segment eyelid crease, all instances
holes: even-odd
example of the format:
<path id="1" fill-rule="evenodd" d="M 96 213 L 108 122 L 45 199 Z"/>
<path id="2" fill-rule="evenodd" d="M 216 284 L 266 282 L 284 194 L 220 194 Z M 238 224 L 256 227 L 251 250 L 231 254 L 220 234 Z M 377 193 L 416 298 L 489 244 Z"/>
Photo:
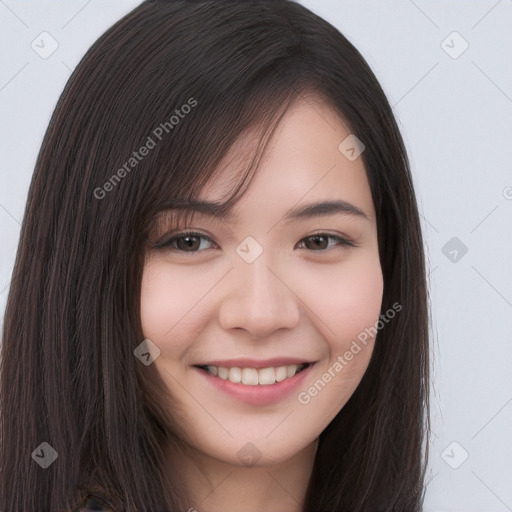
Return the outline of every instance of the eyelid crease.
<path id="1" fill-rule="evenodd" d="M 206 239 L 214 245 L 214 246 L 219 247 L 216 241 L 210 236 L 199 231 L 194 231 L 193 228 L 182 228 L 182 230 L 173 230 L 162 237 L 158 241 L 149 243 L 150 246 L 155 249 L 162 249 L 169 248 L 171 242 L 181 237 L 194 236 Z M 359 245 L 345 235 L 335 234 L 323 231 L 317 231 L 319 232 L 312 233 L 300 239 L 299 244 L 308 238 L 312 238 L 316 236 L 322 236 L 329 239 L 333 239 L 337 241 L 339 246 L 343 246 L 358 247 Z M 171 248 L 168 250 L 170 250 L 187 254 L 187 251 L 182 251 Z M 188 253 L 191 254 L 206 252 L 205 250 L 201 251 L 192 251 Z M 314 251 L 312 252 L 327 252 L 327 250 Z"/>
<path id="2" fill-rule="evenodd" d="M 154 242 L 149 242 L 149 244 L 152 248 L 159 249 L 167 247 L 171 241 L 176 239 L 180 237 L 189 236 L 199 236 L 208 240 L 214 244 L 214 245 L 218 246 L 214 239 L 207 235 L 201 232 L 187 230 L 183 231 L 179 230 L 173 230 L 162 237 L 158 240 Z"/>

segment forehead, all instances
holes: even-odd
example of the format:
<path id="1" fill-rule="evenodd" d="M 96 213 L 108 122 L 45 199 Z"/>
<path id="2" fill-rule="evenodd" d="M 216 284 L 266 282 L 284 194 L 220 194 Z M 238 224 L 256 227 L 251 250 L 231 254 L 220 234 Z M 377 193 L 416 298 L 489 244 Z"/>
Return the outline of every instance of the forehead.
<path id="1" fill-rule="evenodd" d="M 254 178 L 244 195 L 228 212 L 221 212 L 217 206 L 225 201 L 241 178 L 257 151 L 260 133 L 255 129 L 246 132 L 240 136 L 232 146 L 201 193 L 197 201 L 190 203 L 183 201 L 174 213 L 180 216 L 214 216 L 227 223 L 234 224 L 250 217 L 264 218 L 267 213 L 275 212 L 286 222 L 335 213 L 371 220 L 374 214 L 370 190 L 362 158 L 348 159 L 340 149 L 340 144 L 352 134 L 346 123 L 330 105 L 318 97 L 308 97 L 297 101 L 283 117 L 258 163 Z"/>

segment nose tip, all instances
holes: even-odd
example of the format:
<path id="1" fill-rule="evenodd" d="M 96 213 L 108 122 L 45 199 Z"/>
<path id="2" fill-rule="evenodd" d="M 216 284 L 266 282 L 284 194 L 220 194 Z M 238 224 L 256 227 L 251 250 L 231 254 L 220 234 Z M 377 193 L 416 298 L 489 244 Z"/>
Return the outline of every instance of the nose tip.
<path id="1" fill-rule="evenodd" d="M 222 300 L 220 311 L 220 324 L 225 329 L 232 329 L 237 328 L 247 330 L 254 339 L 266 338 L 278 329 L 294 327 L 298 323 L 300 316 L 298 301 L 289 286 L 277 272 L 273 270 L 263 261 L 257 261 L 251 264 L 244 263 L 232 276 Z"/>

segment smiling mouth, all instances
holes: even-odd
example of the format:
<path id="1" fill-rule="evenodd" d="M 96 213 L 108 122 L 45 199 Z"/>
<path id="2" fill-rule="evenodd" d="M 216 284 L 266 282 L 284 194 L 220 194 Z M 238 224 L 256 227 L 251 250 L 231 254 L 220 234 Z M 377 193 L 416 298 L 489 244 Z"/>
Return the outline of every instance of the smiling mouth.
<path id="1" fill-rule="evenodd" d="M 315 363 L 305 363 L 299 365 L 295 364 L 276 367 L 260 368 L 218 367 L 220 366 L 206 365 L 202 366 L 200 365 L 194 366 L 201 369 L 210 375 L 224 380 L 228 380 L 233 383 L 239 383 L 251 386 L 266 386 L 281 382 L 291 378 L 302 371 L 309 367 Z"/>

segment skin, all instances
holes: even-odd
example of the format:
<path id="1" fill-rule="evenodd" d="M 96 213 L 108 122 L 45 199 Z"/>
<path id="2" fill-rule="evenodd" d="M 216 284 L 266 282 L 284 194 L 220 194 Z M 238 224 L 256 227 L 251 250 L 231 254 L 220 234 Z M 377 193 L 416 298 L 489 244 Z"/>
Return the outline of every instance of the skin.
<path id="1" fill-rule="evenodd" d="M 307 391 L 347 351 L 358 335 L 379 319 L 384 281 L 379 260 L 375 212 L 362 158 L 350 161 L 337 148 L 351 132 L 330 106 L 315 96 L 299 99 L 283 119 L 248 191 L 235 207 L 238 216 L 232 224 L 198 215 L 187 228 L 214 240 L 199 238 L 192 253 L 170 248 L 148 250 L 142 281 L 141 314 L 144 335 L 159 347 L 161 353 L 154 363 L 167 387 L 172 403 L 179 407 L 180 435 L 198 459 L 202 472 L 187 455 L 172 454 L 195 500 L 190 506 L 205 512 L 299 512 L 302 508 L 320 434 L 343 407 L 357 387 L 369 363 L 375 341 L 371 339 L 321 391 L 306 404 L 298 402 L 298 392 Z M 303 386 L 277 402 L 266 406 L 252 406 L 214 389 L 192 365 L 211 360 L 244 357 L 266 359 L 278 356 L 293 356 L 316 362 Z M 202 194 L 201 199 L 222 201 L 240 170 L 240 165 L 256 134 L 241 136 L 227 157 L 220 172 Z M 289 208 L 330 199 L 346 200 L 361 209 L 369 218 L 340 213 L 286 222 L 282 220 Z M 254 238 L 264 250 L 250 265 L 235 250 L 248 235 Z M 250 441 L 261 457 L 249 468 L 237 454 Z M 330 238 L 316 246 L 308 237 L 320 233 L 343 236 L 358 246 L 344 246 Z M 164 218 L 153 236 L 156 241 L 174 228 Z"/>

